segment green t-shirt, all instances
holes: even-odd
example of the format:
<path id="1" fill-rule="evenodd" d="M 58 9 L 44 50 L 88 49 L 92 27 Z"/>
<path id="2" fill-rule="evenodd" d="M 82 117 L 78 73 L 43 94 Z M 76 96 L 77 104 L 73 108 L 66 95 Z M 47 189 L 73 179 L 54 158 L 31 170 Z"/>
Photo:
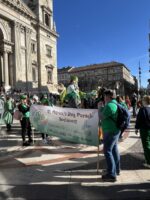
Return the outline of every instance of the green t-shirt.
<path id="1" fill-rule="evenodd" d="M 117 115 L 118 115 L 117 111 L 117 107 L 116 103 L 117 104 L 116 100 L 112 99 L 114 100 L 109 101 L 104 107 L 100 109 L 100 111 L 102 115 L 101 123 L 102 129 L 105 135 L 106 131 L 108 133 L 114 134 L 118 132 L 120 130 L 117 127 L 116 122 L 115 124 L 115 120 L 117 120 Z M 111 119 L 112 118 L 114 119 Z"/>
<path id="2" fill-rule="evenodd" d="M 30 117 L 30 113 L 29 109 L 31 109 L 25 104 L 21 103 L 18 107 L 19 111 L 22 112 L 24 118 L 29 118 Z"/>

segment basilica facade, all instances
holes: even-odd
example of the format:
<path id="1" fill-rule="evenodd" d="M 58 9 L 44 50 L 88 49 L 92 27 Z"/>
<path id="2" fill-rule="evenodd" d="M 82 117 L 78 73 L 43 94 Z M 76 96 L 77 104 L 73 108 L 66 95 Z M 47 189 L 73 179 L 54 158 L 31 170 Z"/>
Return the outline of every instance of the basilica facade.
<path id="1" fill-rule="evenodd" d="M 20 89 L 24 92 L 30 92 L 34 91 L 39 92 L 50 92 L 54 93 L 57 92 L 57 41 L 58 35 L 56 31 L 56 27 L 53 18 L 53 0 L 4 0 L 0 2 L 0 85 L 6 89 L 4 90 L 15 89 Z"/>

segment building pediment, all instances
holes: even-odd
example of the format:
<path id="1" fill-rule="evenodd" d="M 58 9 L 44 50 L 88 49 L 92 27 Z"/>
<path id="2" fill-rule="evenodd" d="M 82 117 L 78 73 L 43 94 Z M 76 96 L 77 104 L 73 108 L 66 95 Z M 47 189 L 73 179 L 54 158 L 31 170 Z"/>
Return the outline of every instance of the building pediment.
<path id="1" fill-rule="evenodd" d="M 29 9 L 31 8 L 28 8 L 26 4 L 21 0 L 3 0 L 2 3 L 5 4 L 6 4 L 14 8 L 15 9 L 17 10 L 15 11 L 19 11 L 23 14 L 24 14 L 29 17 L 34 18 L 36 17 L 34 13 Z"/>

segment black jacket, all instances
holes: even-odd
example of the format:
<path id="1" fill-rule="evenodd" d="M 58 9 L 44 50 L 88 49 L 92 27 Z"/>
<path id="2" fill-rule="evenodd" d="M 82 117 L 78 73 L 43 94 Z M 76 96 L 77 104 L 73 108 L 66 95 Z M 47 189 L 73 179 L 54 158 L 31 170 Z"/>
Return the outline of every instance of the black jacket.
<path id="1" fill-rule="evenodd" d="M 136 119 L 135 128 L 138 129 L 142 129 L 140 128 L 145 129 L 150 129 L 150 107 L 146 106 L 148 107 L 143 106 L 145 107 L 141 107 L 139 111 Z"/>

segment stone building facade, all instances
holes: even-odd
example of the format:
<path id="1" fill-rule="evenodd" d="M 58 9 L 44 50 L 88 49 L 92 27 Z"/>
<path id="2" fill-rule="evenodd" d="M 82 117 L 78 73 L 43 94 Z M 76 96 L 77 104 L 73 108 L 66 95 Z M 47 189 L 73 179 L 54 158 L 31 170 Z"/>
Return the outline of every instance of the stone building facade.
<path id="1" fill-rule="evenodd" d="M 89 92 L 92 90 L 98 89 L 98 87 L 104 87 L 114 89 L 116 89 L 117 93 L 122 95 L 126 94 L 130 94 L 134 91 L 137 91 L 137 81 L 135 77 L 131 75 L 130 71 L 124 64 L 116 62 L 110 62 L 108 63 L 96 64 L 79 67 L 65 67 L 61 69 L 58 69 L 58 82 L 63 84 L 66 86 L 68 85 L 70 80 L 70 76 L 74 75 L 78 76 L 79 80 L 79 86 L 82 91 Z"/>
<path id="2" fill-rule="evenodd" d="M 53 0 L 4 0 L 0 2 L 0 86 L 4 86 L 6 90 L 13 89 L 20 89 L 23 91 L 38 91 L 42 92 L 44 91 L 57 92 L 57 39 L 58 35 L 56 32 L 56 27 L 53 18 Z"/>

